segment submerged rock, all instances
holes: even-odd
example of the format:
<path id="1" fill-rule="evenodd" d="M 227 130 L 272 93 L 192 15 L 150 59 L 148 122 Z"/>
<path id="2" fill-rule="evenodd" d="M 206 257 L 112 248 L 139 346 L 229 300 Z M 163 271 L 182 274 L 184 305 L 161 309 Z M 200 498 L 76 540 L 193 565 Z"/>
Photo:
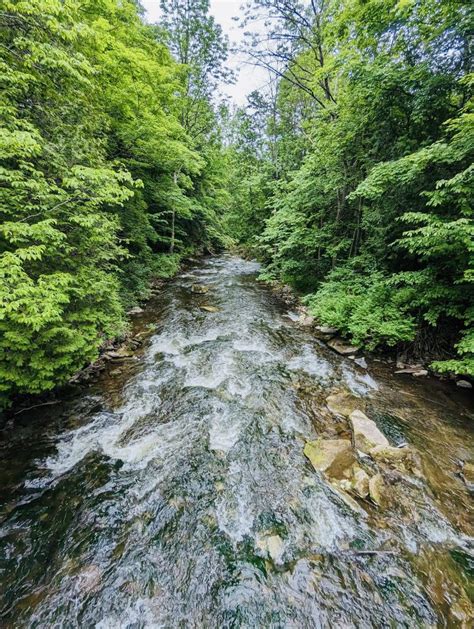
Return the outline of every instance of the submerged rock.
<path id="1" fill-rule="evenodd" d="M 192 292 L 198 294 L 206 294 L 210 290 L 208 286 L 203 285 L 199 284 L 194 284 L 191 289 Z"/>
<path id="2" fill-rule="evenodd" d="M 82 592 L 89 593 L 95 592 L 100 589 L 102 577 L 102 572 L 100 568 L 96 565 L 92 565 L 85 567 L 77 576 L 77 580 L 79 588 Z"/>
<path id="3" fill-rule="evenodd" d="M 368 454 L 375 446 L 389 446 L 388 440 L 378 428 L 375 422 L 367 417 L 361 410 L 356 410 L 351 413 L 349 418 L 352 425 L 354 437 L 354 442 L 357 449 Z"/>
<path id="4" fill-rule="evenodd" d="M 342 355 L 346 355 L 355 354 L 360 348 L 349 344 L 345 342 L 339 338 L 334 338 L 329 340 L 327 344 L 331 348 L 338 353 Z"/>
<path id="5" fill-rule="evenodd" d="M 410 457 L 411 452 L 410 448 L 406 447 L 395 447 L 387 445 L 378 445 L 370 450 L 370 454 L 374 460 L 388 462 L 388 463 L 393 462 L 403 461 Z"/>
<path id="6" fill-rule="evenodd" d="M 271 535 L 271 536 L 260 538 L 256 540 L 256 545 L 259 549 L 268 554 L 274 563 L 280 563 L 283 552 L 284 546 L 283 541 L 280 536 L 276 535 Z"/>
<path id="7" fill-rule="evenodd" d="M 355 456 L 353 451 L 351 442 L 347 439 L 323 440 L 318 438 L 318 440 L 307 442 L 304 448 L 304 454 L 309 459 L 316 470 L 321 471 L 334 478 L 342 478 L 350 474 L 350 469 L 355 461 Z"/>
<path id="8" fill-rule="evenodd" d="M 341 392 L 328 396 L 326 399 L 327 406 L 330 411 L 335 414 L 347 417 L 354 411 L 360 407 L 363 401 L 355 396 L 348 392 Z"/>
<path id="9" fill-rule="evenodd" d="M 199 306 L 201 310 L 203 310 L 212 313 L 218 312 L 220 311 L 219 308 L 216 307 L 211 305 L 204 304 Z"/>
<path id="10" fill-rule="evenodd" d="M 369 480 L 369 494 L 374 503 L 380 506 L 383 500 L 383 494 L 385 486 L 382 476 L 379 472 Z"/>

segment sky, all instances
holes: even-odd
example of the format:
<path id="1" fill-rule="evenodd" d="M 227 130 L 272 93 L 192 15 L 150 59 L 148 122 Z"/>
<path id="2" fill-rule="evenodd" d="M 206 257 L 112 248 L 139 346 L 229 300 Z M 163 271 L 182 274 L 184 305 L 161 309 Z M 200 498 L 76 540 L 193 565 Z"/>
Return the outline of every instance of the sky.
<path id="1" fill-rule="evenodd" d="M 227 95 L 237 105 L 245 105 L 247 95 L 256 89 L 260 89 L 267 84 L 269 79 L 268 74 L 265 70 L 247 64 L 243 58 L 231 52 L 228 61 L 228 66 L 239 74 L 235 85 L 222 85 L 222 92 Z M 232 45 L 240 42 L 242 38 L 242 33 L 232 18 L 240 13 L 240 6 L 243 0 L 211 0 L 211 13 L 222 27 L 223 31 L 229 38 Z M 161 13 L 159 0 L 140 0 L 147 12 L 146 18 L 150 23 L 158 20 Z"/>

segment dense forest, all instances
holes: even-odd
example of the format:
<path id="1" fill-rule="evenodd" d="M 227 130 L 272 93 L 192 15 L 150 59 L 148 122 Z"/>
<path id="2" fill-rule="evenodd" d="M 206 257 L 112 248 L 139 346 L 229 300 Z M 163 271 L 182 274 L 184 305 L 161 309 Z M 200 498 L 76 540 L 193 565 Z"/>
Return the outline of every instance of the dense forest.
<path id="1" fill-rule="evenodd" d="M 1 114 L 0 148 L 0 396 L 3 406 L 17 393 L 39 393 L 62 383 L 97 356 L 105 341 L 126 333 L 128 310 L 147 298 L 152 280 L 174 276 L 184 257 L 238 246 L 264 262 L 264 280 L 288 284 L 301 294 L 318 322 L 338 328 L 345 337 L 368 349 L 393 348 L 428 361 L 435 371 L 474 376 L 474 258 L 473 189 L 474 115 L 472 109 L 472 6 L 458 0 L 251 0 L 242 10 L 243 47 L 249 61 L 269 70 L 269 86 L 248 96 L 248 106 L 236 108 L 218 98 L 219 86 L 233 79 L 226 66 L 229 43 L 209 11 L 209 0 L 161 0 L 163 20 L 155 25 L 146 24 L 140 4 L 133 0 L 4 0 L 0 14 Z"/>

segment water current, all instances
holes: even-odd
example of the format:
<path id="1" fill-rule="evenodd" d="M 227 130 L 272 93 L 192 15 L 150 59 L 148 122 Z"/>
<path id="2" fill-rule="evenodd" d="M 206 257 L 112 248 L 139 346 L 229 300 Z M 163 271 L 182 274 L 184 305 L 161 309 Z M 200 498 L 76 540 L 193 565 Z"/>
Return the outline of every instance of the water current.
<path id="1" fill-rule="evenodd" d="M 395 377 L 385 365 L 369 360 L 368 370 L 326 348 L 265 285 L 257 281 L 258 265 L 226 254 L 199 262 L 168 284 L 137 322 L 147 341 L 135 357 L 109 367 L 97 382 L 67 395 L 61 403 L 18 414 L 3 427 L 0 455 L 0 626 L 5 627 L 188 628 L 471 627 L 473 584 L 472 506 L 469 491 L 459 473 L 460 461 L 473 459 L 474 441 L 468 396 L 450 384 L 416 381 L 410 376 Z M 394 446 L 407 441 L 420 455 L 423 473 L 415 475 L 392 472 L 383 509 L 366 500 L 347 501 L 321 473 L 315 471 L 302 452 L 306 440 L 348 434 L 347 421 L 328 411 L 325 397 L 340 390 L 352 393 Z"/>

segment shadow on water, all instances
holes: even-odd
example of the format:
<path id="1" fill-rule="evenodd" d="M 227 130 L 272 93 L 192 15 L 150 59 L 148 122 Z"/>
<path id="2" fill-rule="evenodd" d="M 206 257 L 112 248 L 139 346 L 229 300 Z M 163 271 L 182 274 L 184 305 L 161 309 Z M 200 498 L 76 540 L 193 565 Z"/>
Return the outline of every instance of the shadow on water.
<path id="1" fill-rule="evenodd" d="M 168 285 L 158 302 L 152 303 L 136 325 L 151 336 L 134 361 L 111 366 L 96 384 L 54 407 L 39 408 L 20 416 L 2 431 L 0 470 L 0 613 L 5 627 L 388 627 L 469 626 L 473 594 L 472 497 L 459 474 L 459 460 L 473 460 L 472 418 L 465 396 L 442 384 L 395 379 L 383 364 L 372 363 L 367 372 L 330 351 L 297 323 L 266 287 L 255 280 L 259 265 L 229 256 L 206 260 Z M 329 413 L 324 398 L 336 391 L 352 391 L 394 446 L 406 441 L 419 451 L 423 473 L 391 475 L 388 504 L 382 510 L 366 501 L 350 506 L 302 455 L 305 439 L 349 436 L 347 422 Z"/>

